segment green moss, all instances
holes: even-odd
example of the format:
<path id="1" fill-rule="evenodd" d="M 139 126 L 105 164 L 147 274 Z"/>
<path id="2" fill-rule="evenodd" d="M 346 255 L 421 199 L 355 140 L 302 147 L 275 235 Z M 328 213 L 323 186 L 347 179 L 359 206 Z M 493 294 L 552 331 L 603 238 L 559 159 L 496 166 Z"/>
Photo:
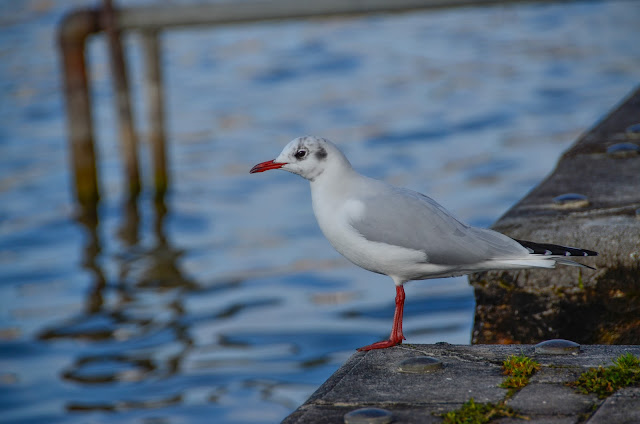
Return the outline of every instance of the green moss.
<path id="1" fill-rule="evenodd" d="M 640 359 L 629 353 L 617 357 L 612 366 L 606 367 L 591 368 L 580 376 L 577 380 L 568 384 L 583 393 L 596 393 L 600 398 L 604 398 L 612 394 L 620 388 L 635 385 L 640 385 Z"/>
<path id="2" fill-rule="evenodd" d="M 516 391 L 526 386 L 529 382 L 530 377 L 542 366 L 538 362 L 524 355 L 510 355 L 503 363 L 503 373 L 507 376 L 500 385 L 500 387 L 511 390 L 510 395 L 511 395 Z"/>
<path id="3" fill-rule="evenodd" d="M 491 403 L 476 403 L 472 397 L 468 402 L 464 403 L 460 409 L 452 411 L 442 415 L 444 424 L 483 424 L 502 417 L 526 418 L 505 404 L 505 400 L 495 404 Z M 508 397 L 512 396 L 516 391 L 528 384 L 530 376 L 534 374 L 541 367 L 539 363 L 523 355 L 512 355 L 503 362 L 503 372 L 507 376 L 500 386 L 509 389 Z"/>
<path id="4" fill-rule="evenodd" d="M 443 424 L 484 424 L 501 417 L 518 417 L 523 418 L 513 409 L 505 405 L 504 401 L 495 404 L 491 403 L 476 403 L 473 398 L 463 404 L 461 408 L 442 415 L 443 419 Z"/>

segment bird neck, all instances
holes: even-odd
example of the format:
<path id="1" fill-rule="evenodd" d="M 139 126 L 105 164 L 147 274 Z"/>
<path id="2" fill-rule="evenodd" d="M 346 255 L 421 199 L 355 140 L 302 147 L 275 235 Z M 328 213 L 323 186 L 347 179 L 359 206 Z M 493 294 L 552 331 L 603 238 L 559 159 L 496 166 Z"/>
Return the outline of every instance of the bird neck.
<path id="1" fill-rule="evenodd" d="M 328 187 L 343 183 L 349 178 L 354 175 L 358 175 L 349 162 L 345 157 L 338 158 L 331 163 L 326 165 L 322 170 L 322 171 L 309 180 L 312 187 Z"/>
<path id="2" fill-rule="evenodd" d="M 321 221 L 319 215 L 323 215 L 323 211 L 332 213 L 336 211 L 345 200 L 361 176 L 350 166 L 329 167 L 314 180 L 310 180 L 310 184 L 313 208 L 317 218 Z"/>

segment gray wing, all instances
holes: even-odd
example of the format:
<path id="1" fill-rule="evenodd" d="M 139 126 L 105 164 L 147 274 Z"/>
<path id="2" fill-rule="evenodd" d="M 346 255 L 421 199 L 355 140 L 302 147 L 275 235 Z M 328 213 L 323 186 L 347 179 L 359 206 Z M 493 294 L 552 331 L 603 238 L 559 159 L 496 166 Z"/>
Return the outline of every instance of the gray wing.
<path id="1" fill-rule="evenodd" d="M 467 226 L 457 220 L 445 209 L 431 198 L 410 190 L 385 185 L 378 188 L 377 192 L 365 195 L 359 199 L 365 206 L 364 215 L 351 221 L 352 227 L 368 240 L 423 251 L 427 256 L 427 262 L 446 265 L 460 265 L 478 263 L 489 259 L 522 256 L 528 254 L 527 250 L 508 237 L 495 231 Z"/>

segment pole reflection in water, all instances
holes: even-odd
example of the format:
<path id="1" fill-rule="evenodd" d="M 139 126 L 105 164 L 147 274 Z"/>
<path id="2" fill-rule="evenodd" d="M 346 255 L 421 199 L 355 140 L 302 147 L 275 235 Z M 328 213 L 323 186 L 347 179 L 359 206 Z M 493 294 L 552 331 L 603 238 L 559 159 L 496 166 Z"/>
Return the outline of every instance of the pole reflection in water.
<path id="1" fill-rule="evenodd" d="M 67 339 L 83 344 L 80 352 L 64 370 L 61 376 L 67 381 L 82 385 L 104 385 L 104 390 L 97 392 L 97 399 L 91 399 L 91 395 L 67 402 L 66 409 L 72 411 L 108 411 L 159 407 L 182 402 L 182 395 L 161 385 L 155 387 L 154 381 L 162 380 L 179 372 L 182 358 L 193 344 L 184 322 L 185 309 L 182 304 L 183 292 L 195 289 L 196 285 L 181 272 L 178 262 L 181 252 L 173 247 L 164 232 L 164 224 L 168 211 L 163 197 L 153 200 L 153 243 L 149 248 L 140 241 L 141 222 L 137 201 L 126 202 L 122 208 L 122 219 L 117 234 L 123 246 L 117 260 L 117 280 L 109 282 L 103 264 L 105 260 L 100 239 L 98 205 L 84 205 L 77 220 L 87 233 L 84 249 L 83 267 L 92 277 L 93 283 L 87 294 L 84 313 L 41 333 L 40 340 Z M 126 385 L 122 383 L 143 383 Z"/>

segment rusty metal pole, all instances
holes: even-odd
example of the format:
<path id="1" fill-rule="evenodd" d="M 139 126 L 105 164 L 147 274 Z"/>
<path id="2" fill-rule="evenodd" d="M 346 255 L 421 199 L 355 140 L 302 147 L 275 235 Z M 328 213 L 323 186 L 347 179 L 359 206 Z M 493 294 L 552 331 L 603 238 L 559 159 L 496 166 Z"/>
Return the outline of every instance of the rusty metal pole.
<path id="1" fill-rule="evenodd" d="M 62 55 L 62 61 L 67 114 L 67 121 L 70 152 L 70 156 L 74 172 L 74 183 L 76 199 L 82 208 L 89 210 L 96 205 L 99 199 L 99 190 L 93 134 L 93 127 L 85 57 L 85 45 L 88 35 L 98 32 L 100 28 L 98 16 L 98 12 L 93 10 L 77 10 L 66 15 L 59 26 L 58 40 Z"/>
<path id="2" fill-rule="evenodd" d="M 156 199 L 162 198 L 167 190 L 169 183 L 169 179 L 167 171 L 167 159 L 165 143 L 165 130 L 164 101 L 161 66 L 160 61 L 161 52 L 159 39 L 157 30 L 146 30 L 141 33 L 145 63 L 145 82 L 149 127 L 149 141 L 152 161 L 155 195 Z"/>
<path id="3" fill-rule="evenodd" d="M 128 193 L 131 199 L 135 199 L 140 191 L 140 180 L 138 164 L 137 142 L 129 96 L 129 88 L 125 62 L 117 19 L 111 0 L 104 0 L 104 8 L 102 16 L 104 27 L 108 37 L 113 78 L 116 94 L 116 99 L 120 131 L 121 146 L 128 186 Z"/>

